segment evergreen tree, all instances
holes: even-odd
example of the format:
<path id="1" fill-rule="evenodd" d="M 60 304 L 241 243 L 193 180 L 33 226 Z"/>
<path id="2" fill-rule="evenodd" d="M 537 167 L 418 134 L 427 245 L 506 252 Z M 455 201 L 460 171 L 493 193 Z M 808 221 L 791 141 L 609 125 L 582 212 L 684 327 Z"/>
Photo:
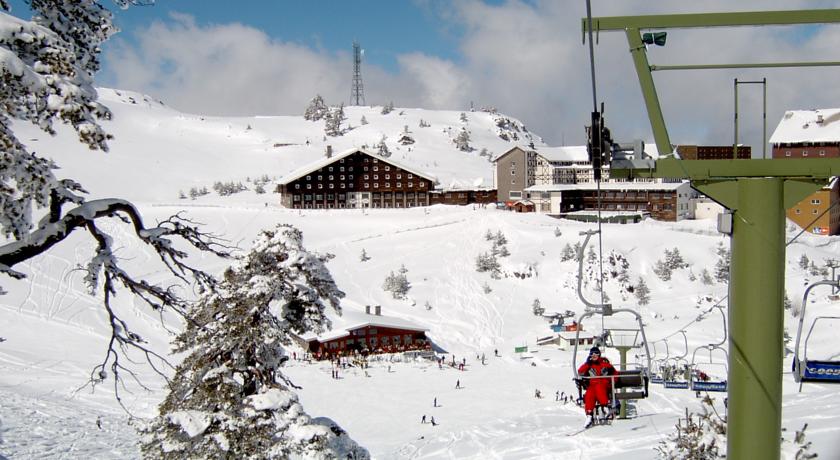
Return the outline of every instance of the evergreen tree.
<path id="1" fill-rule="evenodd" d="M 371 259 L 370 258 L 366 252 L 367 251 L 363 248 L 361 253 L 360 256 L 360 261 L 363 262 L 364 262 Z"/>
<path id="2" fill-rule="evenodd" d="M 807 270 L 811 262 L 810 261 L 806 254 L 803 253 L 800 258 L 799 261 L 799 267 L 804 270 Z"/>
<path id="3" fill-rule="evenodd" d="M 382 115 L 386 115 L 388 114 L 394 110 L 394 106 L 392 101 L 387 104 L 383 106 L 381 113 Z"/>
<path id="4" fill-rule="evenodd" d="M 365 116 L 363 114 L 360 120 L 360 124 L 363 125 L 367 125 L 368 123 L 368 122 Z"/>
<path id="5" fill-rule="evenodd" d="M 532 310 L 534 315 L 537 316 L 541 316 L 545 313 L 545 308 L 541 306 L 541 302 L 537 297 L 532 304 Z"/>
<path id="6" fill-rule="evenodd" d="M 341 123 L 346 120 L 343 103 L 338 107 L 332 108 L 327 114 L 325 118 L 325 133 L 327 136 L 334 137 L 342 135 Z"/>
<path id="7" fill-rule="evenodd" d="M 295 386 L 280 371 L 286 359 L 285 347 L 291 345 L 293 334 L 322 331 L 330 323 L 324 312 L 328 304 L 340 314 L 339 299 L 345 295 L 337 287 L 325 264 L 331 256 L 316 255 L 303 248 L 301 231 L 287 225 L 278 225 L 275 229 L 261 232 L 249 253 L 228 269 L 217 291 L 202 296 L 190 311 L 191 320 L 175 340 L 175 352 L 188 354 L 177 368 L 166 398 L 159 407 L 159 415 L 144 428 L 141 448 L 145 458 L 182 459 L 228 458 L 247 459 L 281 459 L 297 456 L 304 458 L 367 459 L 369 454 L 349 438 L 344 431 L 329 419 L 311 419 L 303 410 L 293 390 Z"/>
<path id="8" fill-rule="evenodd" d="M 466 129 L 462 128 L 458 135 L 455 139 L 454 142 L 458 150 L 468 152 L 472 151 L 474 149 L 469 145 L 470 139 L 469 133 Z"/>
<path id="9" fill-rule="evenodd" d="M 637 299 L 639 305 L 647 305 L 650 300 L 650 291 L 646 283 L 642 277 L 639 277 L 637 284 L 634 287 L 633 292 Z"/>
<path id="10" fill-rule="evenodd" d="M 594 264 L 597 260 L 597 255 L 593 247 L 590 246 L 587 255 L 587 263 L 590 264 Z"/>
<path id="11" fill-rule="evenodd" d="M 464 123 L 468 122 L 468 120 L 467 115 L 463 112 L 461 112 L 459 118 L 460 121 Z"/>
<path id="12" fill-rule="evenodd" d="M 323 99 L 320 95 L 316 94 L 316 95 L 310 102 L 305 111 L 304 115 L 304 119 L 311 121 L 316 121 L 320 120 L 324 118 L 329 114 L 329 110 Z"/>
<path id="13" fill-rule="evenodd" d="M 496 257 L 490 253 L 482 253 L 477 256 L 476 261 L 476 272 L 490 272 L 492 278 L 496 279 L 500 278 L 501 267 Z"/>
<path id="14" fill-rule="evenodd" d="M 507 244 L 508 241 L 505 236 L 501 231 L 502 230 L 498 230 L 495 235 L 495 241 L 497 245 L 503 245 Z"/>
<path id="15" fill-rule="evenodd" d="M 407 271 L 403 265 L 396 275 L 393 271 L 386 277 L 382 287 L 386 291 L 391 292 L 393 299 L 404 299 L 411 286 L 406 276 Z"/>
<path id="16" fill-rule="evenodd" d="M 701 282 L 705 285 L 711 285 L 715 282 L 714 281 L 709 272 L 708 269 L 704 268 L 701 273 Z"/>
<path id="17" fill-rule="evenodd" d="M 576 255 L 575 251 L 568 242 L 566 244 L 562 250 L 561 255 L 561 262 L 563 262 L 575 259 Z"/>
<path id="18" fill-rule="evenodd" d="M 562 236 L 562 232 L 560 229 L 560 227 L 555 227 L 554 232 L 554 236 L 557 237 L 558 237 Z"/>
<path id="19" fill-rule="evenodd" d="M 428 300 L 427 300 L 424 305 L 425 309 L 427 310 L 431 310 L 432 308 L 432 306 Z"/>
<path id="20" fill-rule="evenodd" d="M 670 281 L 672 276 L 672 270 L 670 266 L 663 260 L 659 260 L 654 264 L 653 271 L 662 281 Z"/>
<path id="21" fill-rule="evenodd" d="M 718 259 L 715 265 L 714 274 L 715 280 L 719 282 L 728 282 L 729 278 L 730 259 L 731 255 L 730 250 L 724 247 L 723 243 L 718 243 L 715 251 L 718 256 Z"/>
<path id="22" fill-rule="evenodd" d="M 495 238 L 495 236 L 493 232 L 489 229 L 488 229 L 485 234 L 485 239 L 488 241 L 493 241 Z"/>
<path id="23" fill-rule="evenodd" d="M 482 285 L 482 289 L 485 294 L 488 294 L 493 291 L 492 290 L 487 282 L 486 282 Z"/>
<path id="24" fill-rule="evenodd" d="M 377 150 L 379 154 L 380 155 L 386 158 L 390 157 L 392 155 L 391 154 L 386 143 L 387 136 L 383 134 L 380 141 L 377 145 Z"/>

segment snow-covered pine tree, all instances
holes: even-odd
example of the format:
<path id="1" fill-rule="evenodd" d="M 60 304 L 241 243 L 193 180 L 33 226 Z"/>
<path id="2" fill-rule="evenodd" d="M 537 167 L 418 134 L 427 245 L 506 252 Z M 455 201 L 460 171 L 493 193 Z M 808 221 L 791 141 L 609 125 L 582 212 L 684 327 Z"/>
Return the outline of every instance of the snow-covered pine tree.
<path id="1" fill-rule="evenodd" d="M 700 277 L 701 281 L 704 285 L 711 285 L 715 282 L 714 281 L 708 269 L 704 268 L 701 273 Z"/>
<path id="2" fill-rule="evenodd" d="M 492 279 L 500 279 L 501 267 L 496 257 L 490 253 L 480 253 L 476 259 L 476 272 L 490 272 Z"/>
<path id="3" fill-rule="evenodd" d="M 670 281 L 672 276 L 672 269 L 665 260 L 659 260 L 654 263 L 653 272 L 663 281 Z"/>
<path id="4" fill-rule="evenodd" d="M 29 122 L 48 134 L 56 135 L 58 124 L 65 124 L 75 131 L 79 141 L 93 150 L 107 151 L 110 137 L 100 125 L 100 121 L 111 119 L 111 112 L 98 101 L 92 78 L 100 68 L 99 55 L 103 43 L 117 30 L 112 24 L 112 14 L 98 1 L 32 0 L 27 2 L 33 13 L 31 21 L 8 15 L 10 3 L 0 0 L 0 154 L 0 231 L 5 239 L 0 245 L 0 274 L 19 280 L 26 278 L 27 274 L 14 268 L 46 252 L 78 230 L 86 231 L 96 245 L 88 262 L 84 264 L 85 280 L 91 293 L 99 295 L 108 314 L 106 327 L 110 334 L 104 360 L 91 371 L 90 383 L 97 384 L 105 374 L 119 382 L 129 363 L 119 358 L 133 349 L 151 359 L 156 356 L 111 306 L 110 301 L 118 292 L 130 292 L 156 309 L 171 308 L 183 313 L 186 306 L 172 280 L 195 283 L 198 289 L 212 288 L 215 282 L 212 276 L 187 264 L 187 253 L 182 246 L 190 246 L 222 256 L 228 251 L 213 238 L 179 214 L 148 227 L 132 203 L 116 197 L 86 201 L 84 187 L 72 178 L 58 179 L 52 172 L 60 166 L 49 159 L 50 151 L 32 152 L 21 142 L 15 129 Z M 171 277 L 159 277 L 165 284 L 155 284 L 125 265 L 125 258 L 116 256 L 113 246 L 113 232 L 133 234 L 142 243 L 156 252 Z M 127 7 L 136 2 L 132 0 L 114 0 L 119 7 Z"/>
<path id="5" fill-rule="evenodd" d="M 645 281 L 642 277 L 639 277 L 638 281 L 634 287 L 633 292 L 637 299 L 639 305 L 645 305 L 649 304 L 650 298 L 650 291 Z"/>
<path id="6" fill-rule="evenodd" d="M 360 256 L 360 261 L 363 262 L 364 262 L 371 259 L 370 258 L 366 252 L 367 251 L 363 248 L 361 253 Z"/>
<path id="7" fill-rule="evenodd" d="M 381 113 L 382 115 L 386 115 L 388 114 L 394 110 L 394 106 L 392 101 L 383 106 Z"/>
<path id="8" fill-rule="evenodd" d="M 392 271 L 386 278 L 382 287 L 384 291 L 391 292 L 393 299 L 404 299 L 411 286 L 406 276 L 407 271 L 403 265 L 396 274 Z"/>
<path id="9" fill-rule="evenodd" d="M 575 259 L 576 255 L 575 251 L 568 242 L 563 248 L 561 254 L 561 262 L 569 261 Z"/>
<path id="10" fill-rule="evenodd" d="M 312 419 L 303 410 L 293 389 L 298 388 L 280 371 L 286 357 L 285 349 L 292 341 L 292 334 L 321 331 L 330 323 L 324 312 L 328 305 L 340 313 L 339 299 L 345 295 L 337 287 L 325 264 L 332 256 L 310 253 L 303 246 L 301 232 L 292 226 L 282 224 L 258 235 L 251 251 L 226 270 L 218 291 L 202 296 L 190 311 L 191 320 L 175 340 L 175 352 L 188 354 L 178 367 L 170 384 L 170 392 L 159 407 L 159 415 L 142 429 L 142 451 L 145 458 L 180 459 L 231 458 L 244 459 L 284 459 L 292 457 L 327 459 L 367 459 L 370 455 L 330 419 Z"/>
<path id="11" fill-rule="evenodd" d="M 465 129 L 463 127 L 453 142 L 454 142 L 459 151 L 469 152 L 474 149 L 469 145 L 470 139 L 469 132 Z"/>
<path id="12" fill-rule="evenodd" d="M 559 226 L 556 226 L 554 230 L 554 235 L 555 237 L 559 237 L 562 236 L 562 232 Z"/>
<path id="13" fill-rule="evenodd" d="M 495 238 L 495 236 L 493 232 L 489 229 L 487 229 L 484 236 L 486 241 L 493 241 Z"/>
<path id="14" fill-rule="evenodd" d="M 341 123 L 347 119 L 344 113 L 344 106 L 342 102 L 340 106 L 330 109 L 325 117 L 325 133 L 327 136 L 334 137 L 342 135 Z"/>
<path id="15" fill-rule="evenodd" d="M 311 99 L 309 104 L 305 110 L 304 115 L 304 119 L 311 121 L 317 121 L 322 119 L 326 117 L 329 113 L 329 109 L 320 95 L 316 93 L 316 96 Z"/>
<path id="16" fill-rule="evenodd" d="M 364 115 L 363 114 L 360 120 L 360 124 L 363 125 L 367 125 L 369 123 Z"/>
<path id="17" fill-rule="evenodd" d="M 534 315 L 537 316 L 541 316 L 545 313 L 545 309 L 541 304 L 540 300 L 537 297 L 532 304 L 532 310 Z"/>
<path id="18" fill-rule="evenodd" d="M 675 270 L 689 267 L 689 265 L 683 258 L 680 253 L 678 248 L 675 247 L 671 250 L 665 249 L 665 258 L 664 262 L 671 270 Z"/>
<path id="19" fill-rule="evenodd" d="M 810 261 L 806 254 L 803 253 L 800 258 L 799 261 L 799 267 L 804 270 L 807 270 L 810 264 Z"/>
<path id="20" fill-rule="evenodd" d="M 380 156 L 387 158 L 391 156 L 391 152 L 389 150 L 386 142 L 387 136 L 383 134 L 377 146 L 377 151 Z"/>
<path id="21" fill-rule="evenodd" d="M 716 249 L 716 254 L 719 256 L 715 266 L 714 275 L 717 282 L 728 282 L 729 278 L 730 260 L 730 250 L 725 248 L 722 243 L 719 243 Z"/>
<path id="22" fill-rule="evenodd" d="M 468 119 L 466 113 L 462 112 L 461 111 L 459 118 L 459 120 L 463 123 L 469 122 L 468 121 Z"/>

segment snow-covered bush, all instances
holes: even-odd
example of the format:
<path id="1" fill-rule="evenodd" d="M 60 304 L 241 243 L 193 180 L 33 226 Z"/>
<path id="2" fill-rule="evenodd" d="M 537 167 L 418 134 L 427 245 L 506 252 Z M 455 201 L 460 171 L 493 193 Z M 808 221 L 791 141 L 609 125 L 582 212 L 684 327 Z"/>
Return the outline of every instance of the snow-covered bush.
<path id="1" fill-rule="evenodd" d="M 340 106 L 330 109 L 325 117 L 325 126 L 324 131 L 326 136 L 335 137 L 343 134 L 341 123 L 346 120 L 343 102 Z"/>
<path id="2" fill-rule="evenodd" d="M 698 414 L 691 413 L 686 409 L 686 419 L 679 419 L 675 427 L 677 431 L 659 443 L 657 448 L 660 458 L 670 460 L 716 460 L 722 458 L 726 450 L 726 421 L 719 416 L 715 410 L 711 399 L 707 396 L 703 399 L 702 413 Z"/>
<path id="3" fill-rule="evenodd" d="M 248 189 L 240 182 L 220 182 L 216 181 L 212 188 L 221 196 L 227 196 L 245 191 Z"/>
<path id="4" fill-rule="evenodd" d="M 381 113 L 382 115 L 386 115 L 390 113 L 394 110 L 394 106 L 392 101 L 383 106 Z"/>
<path id="5" fill-rule="evenodd" d="M 159 407 L 159 415 L 142 428 L 142 451 L 145 458 L 180 459 L 231 458 L 244 459 L 283 459 L 297 456 L 302 458 L 367 459 L 370 455 L 333 422 L 327 419 L 312 419 L 304 411 L 293 389 L 297 388 L 281 371 L 293 335 L 311 331 L 318 333 L 330 324 L 325 312 L 328 305 L 340 313 L 339 300 L 344 295 L 335 284 L 325 262 L 333 256 L 310 253 L 302 246 L 302 232 L 288 225 L 279 225 L 274 229 L 261 232 L 249 253 L 227 269 L 217 291 L 202 296 L 189 312 L 191 320 L 175 340 L 175 352 L 187 354 L 170 383 L 170 391 Z"/>
<path id="6" fill-rule="evenodd" d="M 469 152 L 474 149 L 469 145 L 470 139 L 469 132 L 465 129 L 463 127 L 459 133 L 453 141 L 458 149 L 459 151 Z"/>
<path id="7" fill-rule="evenodd" d="M 561 252 L 561 262 L 573 260 L 576 258 L 576 252 L 569 243 L 566 243 Z"/>
<path id="8" fill-rule="evenodd" d="M 386 158 L 390 157 L 391 153 L 388 147 L 386 142 L 387 136 L 383 134 L 379 142 L 376 147 L 379 155 Z"/>

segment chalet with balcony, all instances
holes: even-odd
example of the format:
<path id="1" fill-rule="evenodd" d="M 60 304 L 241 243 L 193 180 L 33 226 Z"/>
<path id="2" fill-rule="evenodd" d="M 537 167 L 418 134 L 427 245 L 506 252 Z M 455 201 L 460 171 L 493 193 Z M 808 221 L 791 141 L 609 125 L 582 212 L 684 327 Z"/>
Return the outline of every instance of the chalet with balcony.
<path id="1" fill-rule="evenodd" d="M 426 337 L 427 328 L 407 320 L 382 315 L 380 306 L 366 306 L 364 313 L 347 309 L 337 321 L 333 330 L 317 336 L 309 333 L 298 338 L 298 342 L 316 359 L 328 359 L 345 356 L 393 353 L 421 350 L 431 350 L 431 341 Z"/>

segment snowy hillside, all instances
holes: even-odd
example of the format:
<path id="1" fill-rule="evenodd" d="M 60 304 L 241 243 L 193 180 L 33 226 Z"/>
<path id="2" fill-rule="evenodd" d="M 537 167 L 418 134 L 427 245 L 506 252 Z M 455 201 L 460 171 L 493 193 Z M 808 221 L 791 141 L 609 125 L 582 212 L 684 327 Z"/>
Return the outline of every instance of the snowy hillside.
<path id="1" fill-rule="evenodd" d="M 301 228 L 307 249 L 335 254 L 328 267 L 346 295 L 342 307 L 360 313 L 366 305 L 382 305 L 383 313 L 422 324 L 448 359 L 467 360 L 465 372 L 427 362 L 373 362 L 367 374 L 351 368 L 332 380 L 328 363 L 289 362 L 288 368 L 307 413 L 333 418 L 378 459 L 420 458 L 517 459 L 581 458 L 650 459 L 686 409 L 701 411 L 693 392 L 651 386 L 651 397 L 636 404 L 634 418 L 573 435 L 585 424 L 581 408 L 555 401 L 555 392 L 574 393 L 570 351 L 536 344 L 536 339 L 552 334 L 546 319 L 533 315 L 532 304 L 538 298 L 547 313 L 585 310 L 575 291 L 577 262 L 563 259 L 564 248 L 583 242 L 579 232 L 592 229 L 592 225 L 481 208 L 440 206 L 410 209 L 294 211 L 277 207 L 276 195 L 248 191 L 223 198 L 214 192 L 194 200 L 177 198 L 191 187 L 211 187 L 215 181 L 244 181 L 266 174 L 277 177 L 323 156 L 327 144 L 337 150 L 378 143 L 384 133 L 394 159 L 431 172 L 443 185 L 455 181 L 492 183 L 492 166 L 480 152 L 483 147 L 496 156 L 516 144 L 499 138 L 494 114 L 468 111 L 462 123 L 460 113 L 401 108 L 383 116 L 378 108 L 345 108 L 352 131 L 324 141 L 323 122 L 308 122 L 299 117 L 217 118 L 181 114 L 146 96 L 104 89 L 101 96 L 116 116 L 104 127 L 115 136 L 109 153 L 87 152 L 66 131 L 54 139 L 21 125 L 30 146 L 60 162 L 62 175 L 78 179 L 95 197 L 118 196 L 134 199 L 148 221 L 160 220 L 180 211 L 246 250 L 258 231 L 285 222 Z M 23 281 L 1 280 L 8 294 L 0 297 L 0 437 L 0 458 L 138 458 L 137 435 L 107 385 L 82 388 L 107 347 L 106 315 L 99 300 L 88 295 L 76 266 L 88 259 L 96 243 L 75 234 L 46 254 L 18 268 L 29 276 Z M 643 278 L 650 289 L 650 303 L 641 307 L 618 276 L 607 275 L 606 292 L 613 304 L 640 312 L 650 342 L 667 337 L 671 356 L 690 354 L 699 346 L 720 341 L 724 333 L 720 315 L 710 309 L 725 298 L 728 286 L 719 281 L 703 282 L 704 268 L 714 275 L 718 244 L 729 245 L 711 221 L 644 222 L 635 225 L 603 225 L 604 265 L 610 272 L 611 260 L 627 260 L 626 276 L 632 284 Z M 840 458 L 840 402 L 829 385 L 806 385 L 801 394 L 788 371 L 784 377 L 785 458 L 793 458 L 792 434 L 808 422 L 807 439 L 821 458 Z M 840 253 L 840 239 L 803 235 L 787 249 L 786 289 L 794 307 L 786 312 L 786 330 L 795 334 L 797 310 L 806 285 L 822 278 L 799 266 L 803 255 L 818 265 Z M 160 317 L 125 292 L 113 301 L 153 349 L 165 353 L 179 320 Z M 132 366 L 151 392 L 131 383 L 122 400 L 136 417 L 150 417 L 165 394 L 165 383 L 145 365 Z M 139 246 L 124 229 L 115 231 L 121 258 L 139 268 L 147 267 L 150 279 L 165 282 L 147 249 Z M 491 249 L 486 232 L 505 234 L 509 256 L 501 258 L 501 278 L 475 271 L 476 256 Z M 840 322 L 815 333 L 808 350 L 815 358 L 838 359 L 836 338 Z M 381 288 L 386 276 L 404 264 L 411 287 L 405 300 L 396 300 Z M 655 264 L 676 247 L 690 267 L 675 270 L 670 281 L 661 281 L 654 272 Z M 840 304 L 828 300 L 829 289 L 814 289 L 808 311 L 838 316 Z M 451 140 L 464 125 L 471 131 L 473 152 L 459 152 Z M 226 262 L 205 256 L 197 264 L 217 274 L 225 268 Z M 594 262 L 587 261 L 586 296 L 594 301 Z M 631 317 L 604 318 L 606 327 L 635 327 Z M 411 147 L 395 143 L 407 124 L 415 139 Z M 602 328 L 600 317 L 583 326 L 596 334 Z M 423 415 L 435 416 L 438 426 L 419 423 Z M 708 366 L 711 374 L 725 373 L 725 365 Z M 689 348 L 673 333 L 685 329 Z M 723 413 L 722 394 L 714 395 L 717 409 Z M 515 354 L 513 348 L 526 345 L 528 354 Z M 609 349 L 607 356 L 617 363 L 617 352 Z M 359 261 L 363 249 L 371 260 Z M 419 128 L 421 118 L 432 126 Z M 545 398 L 533 397 L 538 388 Z"/>
<path id="2" fill-rule="evenodd" d="M 493 168 L 490 159 L 500 155 L 516 145 L 544 145 L 539 137 L 528 132 L 522 123 L 505 115 L 485 112 L 435 111 L 397 108 L 385 116 L 381 107 L 344 107 L 346 119 L 342 124 L 343 134 L 335 137 L 325 136 L 325 120 L 309 121 L 300 116 L 220 118 L 180 113 L 152 97 L 122 90 L 99 89 L 100 100 L 114 112 L 113 120 L 102 123 L 105 130 L 114 136 L 107 155 L 91 154 L 83 145 L 51 137 L 29 126 L 20 124 L 21 138 L 36 152 L 55 159 L 64 169 L 59 175 L 73 177 L 88 187 L 93 197 L 119 190 L 124 198 L 142 201 L 164 201 L 177 199 L 181 190 L 185 192 L 194 187 L 211 187 L 216 182 L 242 182 L 264 176 L 279 178 L 292 171 L 324 157 L 328 144 L 335 153 L 355 147 L 376 146 L 383 138 L 394 160 L 432 175 L 444 187 L 461 185 L 493 187 Z M 470 134 L 469 151 L 460 151 L 453 142 L 463 128 Z M 398 142 L 406 129 L 415 143 L 403 145 Z M 87 161 L 77 161 L 83 155 Z"/>

